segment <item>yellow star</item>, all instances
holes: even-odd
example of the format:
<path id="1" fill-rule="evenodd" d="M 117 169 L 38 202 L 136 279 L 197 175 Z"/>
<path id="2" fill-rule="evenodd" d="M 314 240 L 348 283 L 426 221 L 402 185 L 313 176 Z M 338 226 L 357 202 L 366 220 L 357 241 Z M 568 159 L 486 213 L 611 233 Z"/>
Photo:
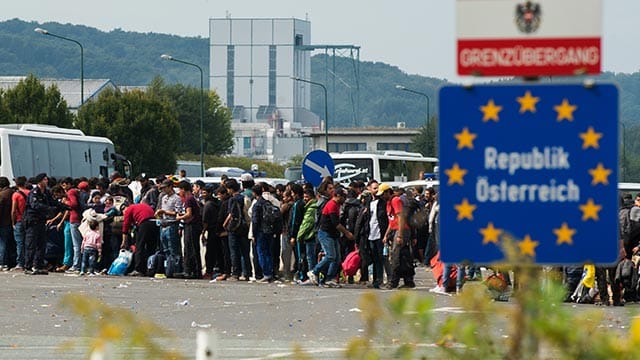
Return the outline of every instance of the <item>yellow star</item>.
<path id="1" fill-rule="evenodd" d="M 582 221 L 585 221 L 589 219 L 592 219 L 596 221 L 599 220 L 598 213 L 602 208 L 602 206 L 600 205 L 596 205 L 593 201 L 593 199 L 589 198 L 586 204 L 582 205 L 579 206 L 579 208 L 582 212 L 583 213 L 582 217 Z"/>
<path id="2" fill-rule="evenodd" d="M 477 207 L 477 206 L 469 203 L 467 199 L 468 198 L 464 198 L 461 204 L 458 204 L 453 207 L 458 211 L 457 221 L 461 221 L 463 219 L 473 220 L 473 212 Z"/>
<path id="3" fill-rule="evenodd" d="M 447 184 L 447 185 L 451 185 L 455 183 L 457 183 L 461 185 L 464 185 L 463 177 L 465 176 L 468 171 L 459 167 L 458 163 L 454 163 L 453 167 L 451 169 L 447 169 L 446 168 L 445 173 L 449 178 Z"/>
<path id="4" fill-rule="evenodd" d="M 557 239 L 556 244 L 559 245 L 563 243 L 568 243 L 566 244 L 572 245 L 573 243 L 572 237 L 576 232 L 576 230 L 574 229 L 569 228 L 567 223 L 565 221 L 559 229 L 553 229 L 553 233 L 557 236 Z"/>
<path id="5" fill-rule="evenodd" d="M 491 242 L 492 243 L 497 244 L 499 240 L 499 235 L 501 235 L 503 231 L 502 229 L 495 228 L 492 222 L 489 222 L 486 228 L 482 228 L 478 231 L 483 235 L 483 245 L 485 245 Z"/>
<path id="6" fill-rule="evenodd" d="M 567 99 L 566 98 L 562 101 L 561 105 L 558 105 L 554 106 L 554 110 L 558 113 L 557 117 L 557 121 L 561 121 L 561 120 L 565 119 L 569 121 L 573 121 L 573 112 L 577 109 L 577 105 L 570 105 Z"/>
<path id="7" fill-rule="evenodd" d="M 488 105 L 481 106 L 480 109 L 483 113 L 483 122 L 487 122 L 489 120 L 493 120 L 497 122 L 499 121 L 498 113 L 502 110 L 502 106 L 498 106 L 494 103 L 493 99 L 490 99 L 487 104 Z"/>
<path id="8" fill-rule="evenodd" d="M 524 239 L 523 241 L 519 242 L 518 243 L 519 248 L 522 255 L 528 255 L 532 257 L 536 256 L 535 255 L 535 248 L 539 245 L 539 241 L 533 241 L 530 236 L 531 235 L 527 234 Z"/>
<path id="9" fill-rule="evenodd" d="M 466 127 L 464 128 L 463 128 L 462 132 L 454 134 L 454 136 L 458 141 L 457 149 L 461 149 L 466 147 L 470 149 L 473 149 L 473 143 L 474 139 L 478 136 L 474 133 L 470 133 L 467 127 Z"/>
<path id="10" fill-rule="evenodd" d="M 598 149 L 599 147 L 599 139 L 603 137 L 603 133 L 599 133 L 594 131 L 593 127 L 590 126 L 587 132 L 582 133 L 578 134 L 583 141 L 582 149 L 585 149 L 589 147 L 594 147 L 592 148 Z"/>
<path id="11" fill-rule="evenodd" d="M 524 96 L 520 97 L 517 97 L 517 102 L 520 103 L 520 108 L 519 113 L 523 113 L 527 111 L 534 113 L 536 112 L 536 103 L 541 100 L 540 99 L 539 97 L 534 97 L 532 96 L 530 91 L 526 91 Z"/>
<path id="12" fill-rule="evenodd" d="M 592 185 L 597 185 L 595 184 L 601 183 L 605 185 L 608 185 L 608 176 L 611 174 L 612 170 L 604 168 L 602 163 L 598 163 L 597 167 L 594 169 L 589 169 L 589 174 L 593 177 L 592 180 Z"/>

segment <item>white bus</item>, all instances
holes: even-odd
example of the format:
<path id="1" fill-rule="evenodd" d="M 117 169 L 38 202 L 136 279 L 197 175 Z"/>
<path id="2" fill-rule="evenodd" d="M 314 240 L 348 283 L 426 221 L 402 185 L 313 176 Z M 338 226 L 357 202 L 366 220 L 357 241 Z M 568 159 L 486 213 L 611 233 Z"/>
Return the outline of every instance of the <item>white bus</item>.
<path id="1" fill-rule="evenodd" d="M 438 159 L 433 157 L 425 157 L 419 153 L 400 151 L 379 151 L 375 152 L 359 151 L 348 151 L 340 153 L 330 153 L 335 166 L 334 180 L 346 185 L 352 181 L 360 180 L 366 183 L 372 179 L 382 182 L 388 183 L 392 186 L 397 186 L 407 181 L 424 179 L 426 174 L 431 174 L 427 177 L 436 178 Z"/>
<path id="2" fill-rule="evenodd" d="M 18 176 L 31 177 L 43 172 L 52 177 L 60 178 L 69 176 L 74 178 L 83 177 L 101 176 L 107 178 L 115 170 L 121 171 L 122 176 L 126 176 L 130 165 L 121 155 L 115 154 L 112 141 L 104 137 L 86 136 L 81 130 L 61 128 L 51 125 L 29 124 L 2 124 L 0 128 L 0 176 L 5 176 L 11 181 Z"/>

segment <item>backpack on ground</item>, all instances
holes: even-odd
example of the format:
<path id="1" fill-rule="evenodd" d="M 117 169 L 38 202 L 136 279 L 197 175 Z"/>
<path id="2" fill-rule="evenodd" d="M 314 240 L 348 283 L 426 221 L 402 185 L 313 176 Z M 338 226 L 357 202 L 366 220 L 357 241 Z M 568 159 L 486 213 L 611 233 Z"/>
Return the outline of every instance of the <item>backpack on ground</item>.
<path id="1" fill-rule="evenodd" d="M 501 272 L 493 272 L 483 281 L 488 290 L 492 299 L 496 301 L 509 301 L 510 293 L 508 289 L 508 284 L 504 276 Z"/>
<path id="2" fill-rule="evenodd" d="M 149 257 L 147 261 L 147 273 L 150 277 L 156 274 L 165 274 L 165 254 L 161 251 L 159 251 Z"/>
<path id="3" fill-rule="evenodd" d="M 181 257 L 172 255 L 168 255 L 166 258 L 164 266 L 165 274 L 167 278 L 171 278 L 175 277 L 176 274 L 182 273 L 182 261 Z"/>
<path id="4" fill-rule="evenodd" d="M 615 283 L 622 287 L 624 290 L 624 295 L 625 299 L 635 299 L 637 294 L 638 278 L 638 270 L 633 261 L 626 258 L 619 262 L 616 268 L 615 279 Z"/>
<path id="5" fill-rule="evenodd" d="M 361 259 L 358 248 L 352 251 L 347 255 L 342 263 L 342 269 L 345 276 L 355 276 L 361 265 Z"/>
<path id="6" fill-rule="evenodd" d="M 274 205 L 270 201 L 266 200 L 262 202 L 261 208 L 262 212 L 261 227 L 262 232 L 266 234 L 279 234 L 282 232 L 283 224 L 283 217 L 279 207 Z"/>

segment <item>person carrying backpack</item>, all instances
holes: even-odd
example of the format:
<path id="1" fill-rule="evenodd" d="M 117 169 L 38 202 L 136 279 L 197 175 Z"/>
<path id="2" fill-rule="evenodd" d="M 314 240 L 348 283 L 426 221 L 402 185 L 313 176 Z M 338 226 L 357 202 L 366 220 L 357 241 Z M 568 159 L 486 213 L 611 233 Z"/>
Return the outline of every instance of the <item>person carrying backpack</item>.
<path id="1" fill-rule="evenodd" d="M 344 234 L 346 238 L 352 241 L 354 240 L 353 234 L 344 227 L 339 221 L 340 207 L 346 199 L 346 190 L 339 186 L 334 189 L 332 199 L 327 202 L 321 212 L 320 227 L 318 231 L 318 238 L 325 255 L 321 261 L 311 270 L 307 274 L 311 283 L 323 285 L 327 287 L 339 287 L 335 279 L 339 269 L 338 260 L 338 241 L 339 233 Z M 323 284 L 319 277 L 321 273 L 325 275 Z"/>
<path id="2" fill-rule="evenodd" d="M 282 227 L 282 216 L 280 212 L 280 208 L 262 196 L 263 190 L 261 185 L 255 185 L 252 189 L 256 201 L 253 206 L 252 211 L 252 229 L 254 238 L 256 242 L 257 253 L 260 266 L 263 272 L 263 277 L 256 282 L 262 283 L 269 283 L 273 281 L 274 271 L 273 273 L 274 266 L 273 262 L 272 245 L 276 238 L 280 234 Z"/>
<path id="3" fill-rule="evenodd" d="M 298 275 L 301 284 L 308 282 L 307 272 L 317 265 L 317 254 L 316 250 L 317 244 L 314 230 L 317 206 L 314 190 L 312 188 L 308 188 L 303 191 L 304 211 L 302 222 L 297 232 L 296 238 L 297 242 L 296 247 L 300 249 L 300 256 L 306 263 L 297 270 L 302 273 Z M 304 250 L 304 258 L 302 253 Z"/>
<path id="4" fill-rule="evenodd" d="M 389 226 L 383 240 L 392 248 L 390 249 L 391 278 L 387 286 L 390 289 L 398 288 L 401 277 L 404 281 L 403 288 L 414 288 L 415 284 L 414 279 L 415 271 L 413 267 L 413 259 L 411 255 L 411 230 L 407 219 L 405 206 L 401 198 L 402 191 L 397 189 L 393 190 L 389 184 L 381 183 L 377 195 L 383 197 L 387 202 L 386 208 L 389 221 Z"/>
<path id="5" fill-rule="evenodd" d="M 228 237 L 232 269 L 232 279 L 244 281 L 248 281 L 252 274 L 252 268 L 250 258 L 250 246 L 248 238 L 248 232 L 249 228 L 244 215 L 244 197 L 240 192 L 240 185 L 235 179 L 231 178 L 226 180 L 224 184 L 230 194 L 228 209 L 228 214 L 223 224 L 224 228 L 228 231 Z"/>

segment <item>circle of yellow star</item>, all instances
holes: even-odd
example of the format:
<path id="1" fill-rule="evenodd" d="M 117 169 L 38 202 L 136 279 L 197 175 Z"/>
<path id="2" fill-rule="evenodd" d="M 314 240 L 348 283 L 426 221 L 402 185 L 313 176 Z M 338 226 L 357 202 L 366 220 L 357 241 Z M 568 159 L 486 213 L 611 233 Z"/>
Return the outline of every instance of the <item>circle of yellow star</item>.
<path id="1" fill-rule="evenodd" d="M 502 110 L 502 106 L 498 106 L 494 103 L 493 99 L 490 99 L 486 105 L 480 107 L 480 111 L 483 113 L 483 122 L 487 122 L 489 120 L 493 120 L 497 122 L 499 121 L 498 113 Z"/>
<path id="2" fill-rule="evenodd" d="M 527 234 L 524 239 L 523 241 L 519 242 L 518 243 L 519 248 L 522 255 L 528 255 L 532 257 L 536 256 L 535 255 L 535 248 L 539 245 L 539 241 L 533 241 L 530 236 L 531 235 Z"/>
<path id="3" fill-rule="evenodd" d="M 565 119 L 569 121 L 573 121 L 573 112 L 577 109 L 577 105 L 570 105 L 569 101 L 565 98 L 560 105 L 558 105 L 554 106 L 554 110 L 558 113 L 557 117 L 557 121 L 561 121 L 561 120 Z"/>
<path id="4" fill-rule="evenodd" d="M 589 169 L 589 173 L 592 177 L 592 185 L 595 185 L 599 183 L 606 185 L 608 185 L 608 176 L 612 173 L 612 169 L 605 169 L 602 163 L 598 163 L 597 167 L 594 169 Z"/>
<path id="5" fill-rule="evenodd" d="M 489 243 L 492 243 L 497 244 L 499 240 L 499 236 L 503 233 L 502 229 L 495 228 L 492 222 L 489 222 L 486 228 L 482 228 L 478 231 L 483 235 L 483 245 L 485 245 Z"/>
<path id="6" fill-rule="evenodd" d="M 459 150 L 466 147 L 466 148 L 473 149 L 473 142 L 477 136 L 478 135 L 474 133 L 470 133 L 467 127 L 466 127 L 464 128 L 463 128 L 462 132 L 454 134 L 454 137 L 458 140 L 457 149 Z"/>
<path id="7" fill-rule="evenodd" d="M 594 131 L 593 127 L 590 126 L 586 132 L 578 134 L 583 141 L 582 149 L 585 149 L 589 147 L 594 147 L 592 148 L 598 149 L 599 147 L 599 143 L 598 141 L 603 137 L 603 133 L 599 133 Z"/>
<path id="8" fill-rule="evenodd" d="M 563 222 L 561 227 L 557 229 L 553 229 L 553 233 L 557 236 L 557 239 L 556 244 L 559 245 L 565 243 L 566 243 L 572 246 L 573 242 L 572 236 L 576 233 L 576 230 L 568 227 L 568 224 L 565 222 Z"/>
<path id="9" fill-rule="evenodd" d="M 458 212 L 457 219 L 459 222 L 463 219 L 473 220 L 473 212 L 477 207 L 477 206 L 469 203 L 467 199 L 468 198 L 464 198 L 461 204 L 458 204 L 454 206 L 455 210 Z"/>
<path id="10" fill-rule="evenodd" d="M 585 221 L 589 219 L 594 219 L 592 220 L 599 221 L 598 212 L 602 209 L 602 205 L 598 205 L 593 202 L 593 199 L 589 198 L 586 204 L 582 205 L 579 206 L 580 212 L 581 210 L 583 214 L 582 217 L 582 221 Z"/>
<path id="11" fill-rule="evenodd" d="M 445 172 L 449 179 L 448 180 L 447 185 L 451 185 L 455 183 L 457 183 L 464 186 L 464 182 L 463 178 L 466 174 L 468 171 L 459 167 L 458 163 L 454 163 L 453 167 L 450 169 L 446 169 Z"/>
<path id="12" fill-rule="evenodd" d="M 517 102 L 520 103 L 520 108 L 518 112 L 523 113 L 527 111 L 534 113 L 536 112 L 536 103 L 540 101 L 540 97 L 534 97 L 532 96 L 530 91 L 526 91 L 524 96 L 520 97 L 517 97 Z"/>

